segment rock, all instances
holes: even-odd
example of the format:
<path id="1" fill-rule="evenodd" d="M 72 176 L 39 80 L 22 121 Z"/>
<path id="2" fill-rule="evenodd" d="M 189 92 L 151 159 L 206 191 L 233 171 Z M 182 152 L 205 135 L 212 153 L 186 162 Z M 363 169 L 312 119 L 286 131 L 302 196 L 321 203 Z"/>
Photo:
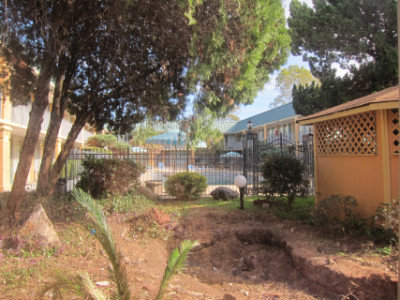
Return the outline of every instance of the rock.
<path id="1" fill-rule="evenodd" d="M 21 242 L 19 238 L 17 237 L 10 237 L 8 238 L 7 238 L 0 240 L 0 249 L 17 249 L 21 246 Z"/>
<path id="2" fill-rule="evenodd" d="M 256 267 L 256 255 L 254 254 L 250 254 L 250 255 L 246 257 L 243 259 L 243 263 L 244 265 L 242 270 L 245 271 L 251 271 L 255 269 Z"/>
<path id="3" fill-rule="evenodd" d="M 19 235 L 23 240 L 33 242 L 32 244 L 35 245 L 46 248 L 55 246 L 58 247 L 61 245 L 58 235 L 55 230 L 52 224 L 43 208 L 41 204 L 38 204 L 34 209 L 32 213 L 29 218 L 22 227 L 19 232 Z"/>
<path id="4" fill-rule="evenodd" d="M 225 201 L 237 198 L 238 196 L 239 198 L 239 193 L 229 188 L 225 187 L 219 187 L 215 189 L 210 193 L 215 200 L 221 200 Z"/>
<path id="5" fill-rule="evenodd" d="M 226 294 L 224 295 L 222 300 L 236 300 L 236 297 L 233 296 L 229 294 Z"/>
<path id="6" fill-rule="evenodd" d="M 136 188 L 136 190 L 139 194 L 143 194 L 144 195 L 151 200 L 155 201 L 158 200 L 159 200 L 159 196 L 151 189 L 148 187 L 144 186 L 140 186 Z"/>

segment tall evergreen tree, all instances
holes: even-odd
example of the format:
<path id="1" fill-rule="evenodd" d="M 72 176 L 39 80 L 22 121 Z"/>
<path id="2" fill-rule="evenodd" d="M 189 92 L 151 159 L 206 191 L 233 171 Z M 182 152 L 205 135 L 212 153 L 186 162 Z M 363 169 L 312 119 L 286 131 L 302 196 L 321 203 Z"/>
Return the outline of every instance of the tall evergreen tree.
<path id="1" fill-rule="evenodd" d="M 397 0 L 313 0 L 313 8 L 294 0 L 290 5 L 291 15 L 288 21 L 292 42 L 292 52 L 297 55 L 302 54 L 304 59 L 308 61 L 313 75 L 320 79 L 321 83 L 320 88 L 314 86 L 297 88 L 294 96 L 294 101 L 301 101 L 294 105 L 299 108 L 302 101 L 310 103 L 322 100 L 317 95 L 314 99 L 310 98 L 311 94 L 323 95 L 324 103 L 316 103 L 312 105 L 315 109 L 326 108 L 388 87 L 397 83 L 397 25 L 396 10 Z M 349 72 L 343 79 L 334 75 L 334 62 Z M 303 108 L 301 113 L 308 114 L 314 111 Z"/>

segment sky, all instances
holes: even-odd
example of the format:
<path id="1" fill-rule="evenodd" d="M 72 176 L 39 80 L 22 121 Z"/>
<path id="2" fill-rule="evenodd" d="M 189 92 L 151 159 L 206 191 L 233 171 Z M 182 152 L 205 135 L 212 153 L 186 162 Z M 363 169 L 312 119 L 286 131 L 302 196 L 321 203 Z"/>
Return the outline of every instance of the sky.
<path id="1" fill-rule="evenodd" d="M 259 91 L 257 96 L 254 100 L 253 104 L 247 105 L 241 105 L 238 110 L 233 113 L 242 120 L 260 113 L 271 109 L 270 105 L 279 93 L 275 86 L 275 80 L 280 71 L 276 71 L 269 76 L 269 81 L 264 85 L 263 89 Z M 291 65 L 296 65 L 306 67 L 304 68 L 309 69 L 308 62 L 304 62 L 301 56 L 296 56 L 290 55 L 286 64 L 280 69 L 286 68 Z"/>
<path id="2" fill-rule="evenodd" d="M 257 96 L 254 100 L 253 104 L 247 105 L 241 105 L 238 110 L 233 113 L 236 115 L 242 120 L 270 109 L 270 105 L 274 99 L 278 96 L 279 92 L 275 86 L 275 80 L 280 71 L 276 71 L 272 74 L 270 74 L 269 80 L 261 91 L 259 91 Z M 287 62 L 281 69 L 289 67 L 291 65 L 296 65 L 306 67 L 304 68 L 309 69 L 308 63 L 303 61 L 301 56 L 296 56 L 290 55 Z M 282 3 L 285 9 L 285 13 L 286 17 L 290 17 L 289 8 L 291 0 L 283 0 Z M 312 6 L 312 0 L 302 0 L 301 2 L 307 3 L 307 5 Z"/>

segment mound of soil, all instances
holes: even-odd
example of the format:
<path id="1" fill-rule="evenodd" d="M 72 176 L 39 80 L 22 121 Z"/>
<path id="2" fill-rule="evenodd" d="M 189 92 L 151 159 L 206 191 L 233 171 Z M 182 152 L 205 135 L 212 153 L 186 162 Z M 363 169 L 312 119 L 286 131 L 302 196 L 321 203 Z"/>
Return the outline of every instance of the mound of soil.
<path id="1" fill-rule="evenodd" d="M 248 299 L 254 300 L 291 299 L 309 300 L 314 299 L 395 299 L 396 274 L 392 272 L 382 256 L 374 256 L 363 248 L 372 246 L 368 241 L 352 240 L 330 240 L 319 234 L 316 229 L 298 222 L 277 220 L 266 211 L 259 213 L 248 211 L 220 211 L 216 209 L 199 208 L 188 210 L 181 222 L 154 208 L 138 216 L 134 215 L 112 214 L 108 219 L 118 249 L 123 255 L 132 294 L 138 300 L 155 299 L 170 251 L 184 239 L 197 240 L 201 243 L 189 257 L 185 270 L 171 281 L 167 288 L 166 299 L 178 300 L 211 299 L 217 300 Z M 37 293 L 49 279 L 54 270 L 71 271 L 86 270 L 95 283 L 109 281 L 108 269 L 110 265 L 106 254 L 85 225 L 83 218 L 76 222 L 53 222 L 62 244 L 61 248 L 54 252 L 41 253 L 37 252 L 15 254 L 0 250 L 0 299 L 37 299 Z M 113 289 L 109 286 L 97 286 L 109 294 Z M 152 234 L 137 234 L 139 228 Z"/>
<path id="2" fill-rule="evenodd" d="M 396 299 L 396 274 L 390 271 L 384 261 L 370 260 L 368 256 L 351 258 L 351 253 L 358 253 L 364 244 L 359 241 L 328 241 L 312 228 L 299 222 L 278 220 L 267 213 L 253 214 L 248 212 L 238 211 L 220 213 L 207 211 L 196 211 L 186 217 L 185 221 L 175 228 L 175 236 L 177 240 L 189 239 L 198 240 L 201 244 L 189 259 L 190 274 L 209 284 L 222 284 L 230 282 L 265 285 L 282 283 L 290 289 L 299 290 L 311 297 L 334 299 L 345 299 L 346 295 L 355 299 Z M 347 257 L 342 254 L 343 249 L 347 249 L 349 256 Z"/>

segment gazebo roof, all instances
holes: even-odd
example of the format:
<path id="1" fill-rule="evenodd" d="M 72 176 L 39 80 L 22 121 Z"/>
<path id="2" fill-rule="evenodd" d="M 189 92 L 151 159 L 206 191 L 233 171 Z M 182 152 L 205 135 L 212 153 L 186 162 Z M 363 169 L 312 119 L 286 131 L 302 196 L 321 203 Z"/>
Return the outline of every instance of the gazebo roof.
<path id="1" fill-rule="evenodd" d="M 399 86 L 395 86 L 354 100 L 327 109 L 298 119 L 298 123 L 303 124 L 301 125 L 314 123 L 326 119 L 335 118 L 338 113 L 342 113 L 349 112 L 348 114 L 357 113 L 362 111 L 373 110 L 386 107 L 386 109 L 391 108 L 398 107 L 399 95 Z M 357 109 L 360 111 L 353 111 Z"/>

